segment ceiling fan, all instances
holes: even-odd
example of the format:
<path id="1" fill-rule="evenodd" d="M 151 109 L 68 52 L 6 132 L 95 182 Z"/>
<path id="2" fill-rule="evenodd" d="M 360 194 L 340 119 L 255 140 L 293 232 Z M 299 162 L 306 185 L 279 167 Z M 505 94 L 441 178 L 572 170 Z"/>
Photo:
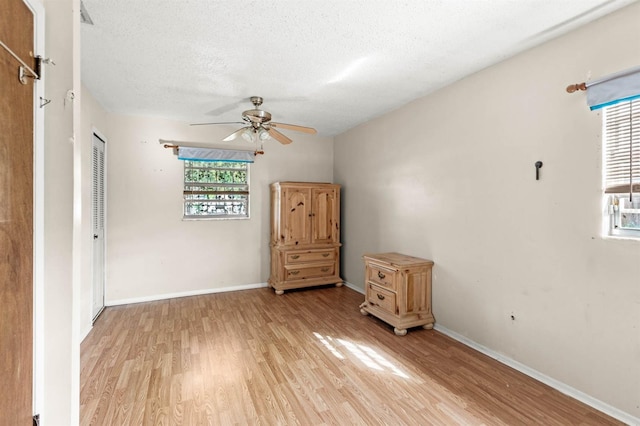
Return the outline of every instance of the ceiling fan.
<path id="1" fill-rule="evenodd" d="M 242 113 L 243 122 L 205 123 L 195 123 L 190 125 L 236 124 L 249 124 L 248 125 L 234 132 L 222 140 L 226 142 L 233 140 L 240 136 L 249 141 L 254 141 L 258 140 L 263 141 L 270 137 L 283 144 L 290 144 L 292 140 L 274 128 L 280 128 L 302 132 L 310 134 L 315 134 L 316 130 L 312 128 L 296 125 L 282 123 L 272 122 L 270 113 L 266 111 L 259 109 L 263 102 L 263 98 L 258 96 L 253 96 L 248 99 L 254 104 L 254 109 L 247 110 Z"/>

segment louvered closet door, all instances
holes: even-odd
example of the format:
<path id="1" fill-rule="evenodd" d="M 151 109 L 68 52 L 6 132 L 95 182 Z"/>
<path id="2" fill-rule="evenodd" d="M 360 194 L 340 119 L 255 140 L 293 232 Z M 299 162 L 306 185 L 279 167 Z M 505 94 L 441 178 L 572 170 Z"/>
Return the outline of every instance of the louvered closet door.
<path id="1" fill-rule="evenodd" d="M 104 298 L 105 246 L 105 241 L 104 237 L 105 229 L 105 144 L 98 136 L 93 134 L 93 179 L 92 202 L 93 244 L 93 301 L 92 312 L 94 319 L 100 314 L 104 307 Z"/>

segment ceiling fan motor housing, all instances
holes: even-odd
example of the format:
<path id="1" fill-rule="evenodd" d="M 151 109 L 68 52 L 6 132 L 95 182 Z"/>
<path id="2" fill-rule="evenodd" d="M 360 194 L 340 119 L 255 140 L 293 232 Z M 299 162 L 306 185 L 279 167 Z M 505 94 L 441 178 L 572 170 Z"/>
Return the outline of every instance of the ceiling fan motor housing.
<path id="1" fill-rule="evenodd" d="M 243 117 L 245 117 L 252 121 L 257 122 L 267 122 L 271 120 L 271 114 L 267 111 L 256 109 L 250 109 L 252 110 L 247 110 L 242 113 Z"/>
<path id="2" fill-rule="evenodd" d="M 271 114 L 265 111 L 257 109 L 253 109 L 251 110 L 247 110 L 242 113 L 243 119 L 249 123 L 254 127 L 257 128 L 269 123 L 271 120 Z"/>

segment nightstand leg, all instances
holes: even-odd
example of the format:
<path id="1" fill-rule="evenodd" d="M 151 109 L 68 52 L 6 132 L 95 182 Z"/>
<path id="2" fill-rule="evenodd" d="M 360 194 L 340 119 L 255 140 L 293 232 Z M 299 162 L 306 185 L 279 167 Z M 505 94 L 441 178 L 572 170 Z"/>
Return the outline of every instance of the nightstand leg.
<path id="1" fill-rule="evenodd" d="M 394 328 L 394 333 L 399 336 L 405 336 L 407 333 L 407 329 L 402 329 Z"/>

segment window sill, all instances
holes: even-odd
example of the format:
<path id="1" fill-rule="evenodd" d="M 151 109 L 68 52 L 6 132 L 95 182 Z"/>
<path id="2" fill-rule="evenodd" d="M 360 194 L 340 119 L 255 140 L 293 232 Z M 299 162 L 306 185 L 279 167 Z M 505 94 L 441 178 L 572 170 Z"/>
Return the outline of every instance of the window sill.
<path id="1" fill-rule="evenodd" d="M 206 217 L 184 217 L 183 216 L 182 221 L 211 221 L 232 220 L 249 220 L 250 218 L 249 216 L 237 217 L 208 217 L 204 216 Z"/>
<path id="2" fill-rule="evenodd" d="M 631 241 L 640 242 L 640 234 L 636 235 L 629 235 L 625 234 L 621 235 L 612 235 L 608 234 L 603 236 L 604 241 L 605 240 L 610 240 L 617 241 L 615 240 L 624 241 Z"/>

